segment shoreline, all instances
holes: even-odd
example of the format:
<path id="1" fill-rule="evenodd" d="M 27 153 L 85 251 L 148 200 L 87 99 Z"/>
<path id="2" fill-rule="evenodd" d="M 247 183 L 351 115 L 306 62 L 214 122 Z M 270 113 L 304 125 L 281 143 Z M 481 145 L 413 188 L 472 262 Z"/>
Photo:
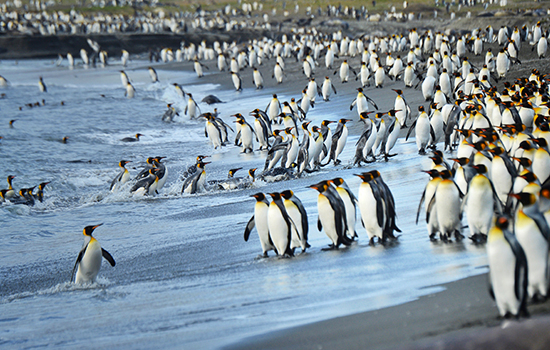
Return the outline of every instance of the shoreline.
<path id="1" fill-rule="evenodd" d="M 550 334 L 543 333 L 550 324 L 550 302 L 529 305 L 530 318 L 517 321 L 497 319 L 498 312 L 496 305 L 487 292 L 487 273 L 477 275 L 441 285 L 445 289 L 396 306 L 340 317 L 249 337 L 221 348 L 228 350 L 271 349 L 398 349 L 445 349 L 482 348 L 487 345 L 492 349 L 544 349 L 550 347 Z"/>

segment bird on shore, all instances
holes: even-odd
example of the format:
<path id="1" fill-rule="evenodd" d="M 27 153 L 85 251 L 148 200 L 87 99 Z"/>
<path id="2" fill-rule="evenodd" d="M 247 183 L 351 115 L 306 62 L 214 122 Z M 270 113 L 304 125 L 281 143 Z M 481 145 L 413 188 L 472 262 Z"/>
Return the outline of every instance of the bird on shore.
<path id="1" fill-rule="evenodd" d="M 47 92 L 47 88 L 44 82 L 43 83 L 43 78 L 41 77 L 39 77 L 38 88 L 39 86 L 39 91 L 42 92 Z"/>
<path id="2" fill-rule="evenodd" d="M 262 249 L 263 254 L 258 257 L 267 258 L 270 250 L 276 250 L 269 234 L 268 217 L 268 212 L 270 204 L 265 195 L 265 194 L 260 192 L 253 195 L 250 195 L 256 199 L 254 210 L 254 214 L 247 224 L 244 234 L 244 240 L 248 241 L 251 232 L 254 227 L 256 227 Z"/>
<path id="3" fill-rule="evenodd" d="M 158 75 L 156 71 L 153 67 L 148 67 L 148 70 L 153 84 L 154 83 L 159 82 Z"/>
<path id="4" fill-rule="evenodd" d="M 268 213 L 268 219 L 267 221 L 270 239 L 274 246 L 278 256 L 283 257 L 290 257 L 294 256 L 293 251 L 291 248 L 292 236 L 292 230 L 296 229 L 293 221 L 290 217 L 283 203 L 281 194 L 277 192 L 269 193 L 272 198 L 272 202 L 269 204 Z"/>
<path id="5" fill-rule="evenodd" d="M 101 247 L 100 243 L 92 236 L 93 231 L 102 224 L 91 226 L 86 226 L 83 231 L 84 237 L 84 244 L 77 257 L 71 276 L 71 280 L 78 284 L 91 283 L 96 282 L 98 273 L 99 273 L 101 266 L 102 258 L 104 258 L 114 267 L 116 263 L 114 259 L 110 253 Z"/>
<path id="6" fill-rule="evenodd" d="M 290 248 L 294 253 L 294 249 L 299 247 L 302 249 L 302 253 L 305 253 L 307 248 L 311 246 L 308 243 L 308 234 L 309 226 L 307 213 L 302 203 L 292 190 L 286 190 L 280 193 L 286 210 L 290 218 L 294 223 L 291 236 L 291 244 Z"/>

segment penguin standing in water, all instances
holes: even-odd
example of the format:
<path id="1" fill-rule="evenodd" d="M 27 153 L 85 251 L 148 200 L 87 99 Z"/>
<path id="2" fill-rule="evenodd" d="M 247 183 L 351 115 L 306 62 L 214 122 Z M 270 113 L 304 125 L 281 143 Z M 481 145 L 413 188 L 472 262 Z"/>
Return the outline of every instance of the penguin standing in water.
<path id="1" fill-rule="evenodd" d="M 543 301 L 546 299 L 548 290 L 548 253 L 549 247 L 550 229 L 546 220 L 540 211 L 537 199 L 534 194 L 525 192 L 510 194 L 524 206 L 517 211 L 514 226 L 515 235 L 525 254 L 527 260 L 528 278 L 527 290 L 529 298 L 535 301 Z"/>
<path id="2" fill-rule="evenodd" d="M 466 213 L 468 221 L 468 226 L 470 230 L 470 239 L 475 242 L 485 242 L 492 222 L 493 218 L 495 212 L 502 213 L 501 205 L 491 180 L 486 175 L 487 169 L 485 165 L 481 164 L 473 166 L 477 173 L 469 182 L 468 191 L 462 204 L 466 206 Z"/>
<path id="3" fill-rule="evenodd" d="M 292 237 L 291 248 L 293 252 L 296 247 L 301 247 L 303 254 L 310 245 L 307 243 L 308 237 L 308 233 L 309 227 L 307 214 L 303 205 L 299 198 L 294 195 L 293 191 L 289 190 L 286 190 L 280 193 L 283 199 L 283 203 L 288 214 L 294 224 L 294 229 L 292 231 Z"/>
<path id="4" fill-rule="evenodd" d="M 47 88 L 44 82 L 43 83 L 43 78 L 41 77 L 39 77 L 38 87 L 39 87 L 40 92 L 47 92 Z"/>
<path id="5" fill-rule="evenodd" d="M 424 172 L 429 174 L 431 178 L 425 188 L 423 193 L 417 210 L 416 219 L 416 224 L 418 224 L 419 217 L 422 203 L 425 203 L 426 222 L 428 230 L 429 237 L 431 241 L 434 241 L 436 235 L 439 231 L 436 212 L 436 207 L 434 206 L 431 207 L 431 211 L 428 210 L 429 206 L 428 206 L 432 199 L 435 193 L 437 187 L 442 178 L 441 178 L 438 170 L 432 169 Z"/>
<path id="6" fill-rule="evenodd" d="M 254 227 L 256 227 L 263 253 L 264 254 L 259 256 L 264 258 L 268 257 L 268 251 L 273 250 L 275 251 L 275 247 L 269 234 L 268 219 L 268 212 L 270 204 L 266 198 L 265 193 L 257 193 L 252 195 L 256 200 L 254 215 L 247 224 L 244 234 L 244 240 L 248 241 L 251 232 Z"/>
<path id="7" fill-rule="evenodd" d="M 148 67 L 148 70 L 153 84 L 154 83 L 159 82 L 158 75 L 156 71 L 153 67 Z"/>
<path id="8" fill-rule="evenodd" d="M 14 175 L 10 175 L 7 177 L 8 187 L 8 188 L 4 194 L 4 198 L 7 199 L 9 199 L 15 196 L 15 190 L 13 189 L 12 182 L 15 177 Z"/>
<path id="9" fill-rule="evenodd" d="M 206 181 L 206 174 L 204 169 L 205 165 L 210 164 L 210 162 L 203 162 L 201 159 L 196 166 L 196 170 L 194 174 L 188 177 L 183 183 L 181 193 L 193 194 L 198 192 L 204 190 L 204 185 Z"/>
<path id="10" fill-rule="evenodd" d="M 127 75 L 124 70 L 120 70 L 120 77 L 121 79 L 122 87 L 126 88 L 128 84 L 130 81 L 129 77 Z"/>
<path id="11" fill-rule="evenodd" d="M 328 162 L 321 166 L 327 166 L 333 159 L 336 166 L 342 162 L 337 158 L 343 150 L 347 141 L 348 133 L 348 129 L 345 124 L 352 120 L 348 119 L 340 119 L 338 124 L 336 130 L 332 136 L 332 142 L 330 150 L 330 156 Z"/>
<path id="12" fill-rule="evenodd" d="M 318 218 L 317 225 L 319 232 L 324 228 L 326 234 L 332 242 L 326 250 L 338 249 L 341 244 L 348 246 L 353 242 L 346 236 L 347 229 L 347 218 L 345 205 L 335 188 L 329 185 L 327 181 L 323 181 L 319 183 L 309 186 L 319 192 L 317 204 L 318 206 Z"/>
<path id="13" fill-rule="evenodd" d="M 104 258 L 114 267 L 116 263 L 110 253 L 101 247 L 100 243 L 92 236 L 92 232 L 98 227 L 103 224 L 93 226 L 86 226 L 83 231 L 85 238 L 83 247 L 79 253 L 71 276 L 71 282 L 74 278 L 76 284 L 90 283 L 94 283 L 101 267 L 101 259 Z M 76 279 L 75 276 L 75 270 L 76 272 Z"/>
<path id="14" fill-rule="evenodd" d="M 189 116 L 191 120 L 196 118 L 200 113 L 200 109 L 198 105 L 193 98 L 191 93 L 186 94 L 189 96 L 188 102 L 185 108 L 184 113 L 185 115 L 189 115 Z"/>
<path id="15" fill-rule="evenodd" d="M 129 99 L 134 98 L 135 94 L 135 89 L 131 83 L 129 81 L 126 85 L 125 97 L 127 97 Z"/>
<path id="16" fill-rule="evenodd" d="M 358 200 L 347 185 L 342 178 L 336 178 L 328 181 L 335 186 L 336 190 L 343 202 L 345 206 L 347 226 L 347 234 L 350 239 L 353 240 L 358 237 L 358 236 L 355 230 L 356 220 L 356 204 Z"/>
<path id="17" fill-rule="evenodd" d="M 269 193 L 273 200 L 270 204 L 268 210 L 268 225 L 270 238 L 274 245 L 279 256 L 288 257 L 293 256 L 293 252 L 291 248 L 292 234 L 291 235 L 292 230 L 297 230 L 282 201 L 281 193 L 274 192 L 276 193 Z"/>
<path id="18" fill-rule="evenodd" d="M 462 227 L 461 222 L 462 216 L 461 205 L 462 193 L 454 181 L 451 172 L 448 170 L 444 170 L 440 172 L 442 180 L 437 187 L 434 196 L 428 206 L 428 211 L 431 211 L 432 206 L 436 206 L 438 226 L 440 230 L 440 239 L 446 242 L 451 238 L 454 232 L 456 240 L 461 240 L 463 237 L 460 232 Z"/>
<path id="19" fill-rule="evenodd" d="M 232 81 L 236 91 L 238 92 L 242 91 L 242 80 L 240 76 L 237 72 L 230 72 L 232 79 Z"/>
<path id="20" fill-rule="evenodd" d="M 113 192 L 119 187 L 128 181 L 130 177 L 128 170 L 125 167 L 126 164 L 130 163 L 130 161 L 121 160 L 119 163 L 119 167 L 123 170 L 112 180 L 110 187 L 110 191 Z"/>
<path id="21" fill-rule="evenodd" d="M 487 245 L 487 252 L 489 268 L 490 295 L 495 299 L 500 315 L 506 318 L 510 316 L 519 317 L 520 315 L 529 316 L 526 307 L 527 303 L 528 265 L 526 256 L 524 251 L 513 233 L 509 231 L 510 224 L 508 218 L 504 216 L 497 217 L 494 226 L 489 230 Z"/>

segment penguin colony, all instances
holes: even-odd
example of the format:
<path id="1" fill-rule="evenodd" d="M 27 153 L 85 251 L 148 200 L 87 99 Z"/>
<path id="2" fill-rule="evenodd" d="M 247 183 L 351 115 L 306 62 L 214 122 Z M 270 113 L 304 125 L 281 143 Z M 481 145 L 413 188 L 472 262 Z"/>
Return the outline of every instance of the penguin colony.
<path id="1" fill-rule="evenodd" d="M 293 57 L 303 64 L 303 74 L 307 80 L 300 99 L 280 102 L 275 94 L 267 107 L 254 109 L 248 115 L 254 118 L 252 126 L 241 113 L 235 114 L 235 130 L 221 118 L 217 111 L 201 113 L 198 103 L 175 82 L 173 87 L 181 98 L 189 97 L 183 114 L 192 119 L 205 120 L 205 135 L 216 150 L 229 144 L 229 130 L 236 134 L 234 142 L 245 153 L 256 152 L 254 142 L 266 154 L 265 167 L 259 176 L 250 168 L 249 179 L 235 179 L 234 175 L 240 168 L 230 170 L 227 180 L 208 182 L 205 175 L 206 156 L 197 156 L 197 163 L 185 171 L 181 192 L 191 194 L 204 191 L 207 184 L 222 189 L 249 187 L 257 176 L 267 182 L 301 176 L 333 163 L 340 164 L 339 156 L 346 145 L 349 119 L 340 118 L 335 129 L 330 129 L 331 120 L 324 120 L 320 126 L 310 125 L 306 115 L 319 96 L 327 103 L 338 94 L 328 74 L 320 87 L 314 79 L 324 55 L 325 70 L 335 70 L 335 58 L 347 57 L 333 73 L 343 83 L 358 82 L 357 95 L 350 103 L 350 110 L 356 109 L 364 128 L 356 147 L 353 165 L 375 162 L 381 155 L 386 162 L 397 154 L 391 153 L 402 128 L 410 126 L 407 138 L 414 132 L 419 154 L 431 152 L 432 168 L 425 171 L 431 177 L 420 200 L 417 223 L 423 203 L 429 239 L 449 242 L 462 240 L 462 215 L 466 213 L 470 240 L 486 244 L 490 270 L 491 295 L 495 298 L 501 317 L 527 315 L 527 301 L 545 300 L 548 292 L 548 268 L 550 197 L 550 164 L 548 110 L 549 87 L 546 75 L 534 69 L 529 77 L 506 83 L 500 92 L 495 85 L 520 61 L 521 45 L 530 45 L 541 60 L 547 53 L 547 34 L 539 22 L 531 28 L 502 28 L 496 33 L 490 26 L 464 35 L 451 35 L 429 30 L 422 34 L 413 29 L 407 35 L 397 34 L 386 37 L 367 36 L 353 40 L 337 32 L 330 37 L 314 31 L 276 41 L 266 38 L 250 42 L 247 46 L 221 43 L 182 46 L 175 54 L 168 48 L 159 53 L 164 62 L 190 60 L 198 77 L 202 77 L 207 66 L 199 60 L 216 61 L 219 71 L 227 70 L 237 93 L 247 87 L 238 74 L 247 66 L 253 70 L 252 87 L 262 89 L 267 82 L 258 67 L 272 64 L 271 77 L 278 85 L 285 82 L 285 60 Z M 329 250 L 350 245 L 357 238 L 355 210 L 359 207 L 362 223 L 371 244 L 397 240 L 395 199 L 377 170 L 356 174 L 363 180 L 356 197 L 341 177 L 308 186 L 318 192 L 318 231 L 324 230 L 330 241 Z M 279 256 L 293 256 L 296 248 L 306 251 L 309 226 L 304 206 L 291 189 L 282 192 L 256 193 L 254 215 L 246 225 L 244 237 L 248 241 L 252 229 L 256 227 L 264 258 L 271 249 Z M 85 244 L 78 257 L 73 271 L 77 284 L 96 280 L 103 256 L 113 267 L 116 262 L 91 235 L 97 225 L 84 228 Z M 395 89 L 395 105 L 380 113 L 377 104 L 365 94 L 368 87 L 383 88 L 392 80 L 402 80 L 406 88 L 420 88 L 428 106 L 418 106 L 418 113 L 414 116 L 402 90 Z M 167 170 L 160 157 L 149 157 L 145 168 L 134 178 L 130 192 L 154 196 L 165 185 Z M 37 199 L 42 200 L 45 183 L 39 184 L 37 193 L 33 194 L 34 187 L 20 190 L 18 196 L 12 186 L 13 176 L 8 176 L 8 188 L 0 191 L 1 201 L 30 205 Z M 131 179 L 125 161 L 121 160 L 120 173 L 111 183 L 110 191 L 116 191 Z M 482 68 L 473 66 L 466 56 L 469 50 L 475 55 L 483 55 L 483 45 L 500 48 L 497 55 L 487 48 Z M 137 94 L 125 71 L 120 71 L 126 98 L 134 98 Z M 169 105 L 161 120 L 171 123 L 182 112 Z M 105 65 L 107 59 L 97 43 L 90 41 L 90 46 Z M 148 67 L 152 83 L 160 81 L 156 69 Z M 447 159 L 437 147 L 441 142 L 452 155 Z M 91 63 L 85 49 L 80 54 L 84 66 Z M 46 85 L 40 76 L 38 84 L 40 92 L 47 93 Z M 125 67 L 130 55 L 123 51 L 121 61 Z M 359 56 L 360 68 L 353 68 L 351 60 Z M 220 103 L 214 96 L 210 96 L 204 103 Z M 122 142 L 139 142 L 139 134 Z M 70 67 L 75 63 L 70 53 L 67 57 Z"/>

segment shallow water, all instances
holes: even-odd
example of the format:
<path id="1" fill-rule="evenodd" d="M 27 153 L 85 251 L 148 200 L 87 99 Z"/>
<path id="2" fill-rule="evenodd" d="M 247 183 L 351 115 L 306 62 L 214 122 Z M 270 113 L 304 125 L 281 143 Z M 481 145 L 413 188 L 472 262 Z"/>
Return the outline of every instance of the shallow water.
<path id="1" fill-rule="evenodd" d="M 176 123 L 167 124 L 160 121 L 168 103 L 174 102 L 183 111 L 185 106 L 170 84 L 177 81 L 199 101 L 211 92 L 227 103 L 218 106 L 228 123 L 233 112 L 245 115 L 254 108 L 265 108 L 275 90 L 267 88 L 260 92 L 248 89 L 239 94 L 212 84 L 203 84 L 190 71 L 157 69 L 161 82 L 151 85 L 146 62 L 134 61 L 126 70 L 136 88 L 136 99 L 126 100 L 116 65 L 94 69 L 55 67 L 51 61 L 1 61 L 0 72 L 12 85 L 2 91 L 7 96 L 0 100 L 1 178 L 16 174 L 14 185 L 17 189 L 52 180 L 45 190 L 46 201 L 31 208 L 19 205 L 0 205 L 0 344 L 4 348 L 30 348 L 44 346 L 67 348 L 99 346 L 143 348 L 218 348 L 248 336 L 301 324 L 402 303 L 441 289 L 435 285 L 487 271 L 484 249 L 467 243 L 430 244 L 424 225 L 414 225 L 416 209 L 427 179 L 420 171 L 429 164 L 417 155 L 414 140 L 396 144 L 398 155 L 387 163 L 375 163 L 360 170 L 329 166 L 321 172 L 296 180 L 269 184 L 258 182 L 251 189 L 180 196 L 182 173 L 198 154 L 213 155 L 207 169 L 208 179 L 223 179 L 229 169 L 240 165 L 245 169 L 263 166 L 265 153 L 243 154 L 233 146 L 214 151 L 204 136 L 204 122 L 188 121 L 182 112 Z M 326 252 L 320 250 L 330 242 L 325 233 L 316 231 L 316 192 L 305 186 L 341 175 L 356 194 L 361 180 L 352 174 L 377 168 L 394 193 L 402 236 L 395 246 L 368 246 L 364 229 L 358 225 L 359 242 L 348 249 Z M 252 193 L 277 191 L 292 188 L 309 213 L 311 250 L 292 259 L 255 259 L 261 251 L 255 230 L 248 243 L 243 240 L 244 228 L 253 211 Z M 166 156 L 169 178 L 157 197 L 137 199 L 128 194 L 128 185 L 113 194 L 108 185 L 118 172 L 117 163 L 122 159 L 133 161 L 128 167 L 134 176 L 148 156 Z M 82 242 L 82 227 L 104 222 L 93 234 L 118 263 L 114 269 L 104 262 L 98 282 L 91 286 L 76 286 L 68 281 Z M 319 103 L 310 115 L 314 123 L 342 116 L 342 111 L 329 103 Z M 345 166 L 352 157 L 357 136 L 351 136 L 341 158 Z M 145 135 L 138 143 L 124 143 L 119 139 L 139 132 Z M 43 77 L 49 93 L 39 94 L 37 85 L 39 75 Z M 29 108 L 23 105 L 45 99 L 46 106 Z M 15 119 L 14 128 L 6 128 L 10 119 Z M 344 114 L 357 120 L 356 111 Z M 59 142 L 65 136 L 70 136 L 67 145 Z M 291 97 L 278 92 L 281 101 Z M 214 108 L 200 104 L 204 112 Z"/>

